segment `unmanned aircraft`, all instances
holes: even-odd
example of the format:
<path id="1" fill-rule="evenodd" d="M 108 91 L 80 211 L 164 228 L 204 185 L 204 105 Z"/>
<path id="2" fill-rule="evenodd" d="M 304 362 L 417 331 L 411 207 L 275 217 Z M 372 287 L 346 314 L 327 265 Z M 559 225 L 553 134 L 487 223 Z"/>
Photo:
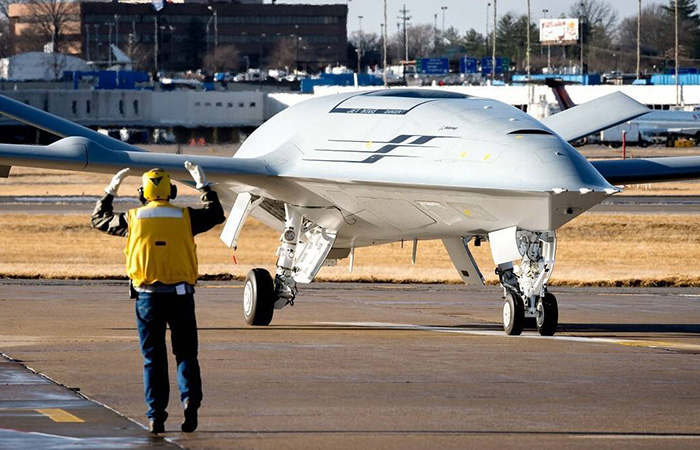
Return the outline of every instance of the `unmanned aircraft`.
<path id="1" fill-rule="evenodd" d="M 264 269 L 253 269 L 247 276 L 243 297 L 245 320 L 252 325 L 269 325 L 275 310 L 294 303 L 298 284 L 311 283 L 325 261 L 350 257 L 355 248 L 393 242 L 441 239 L 463 282 L 478 285 L 484 282 L 468 246 L 488 239 L 504 294 L 503 319 L 506 334 L 521 334 L 525 318 L 535 318 L 541 335 L 554 335 L 558 322 L 558 303 L 546 286 L 554 268 L 557 229 L 620 190 L 619 185 L 700 177 L 700 156 L 588 162 L 569 142 L 645 114 L 649 109 L 621 93 L 614 93 L 538 121 L 518 109 L 498 101 L 446 91 L 414 89 L 391 89 L 316 97 L 282 111 L 253 132 L 233 158 L 150 153 L 15 100 L 0 95 L 0 114 L 64 137 L 49 146 L 0 144 L 0 174 L 7 176 L 12 165 L 111 174 L 127 166 L 136 171 L 160 167 L 185 184 L 191 179 L 183 164 L 187 159 L 203 168 L 230 212 L 220 239 L 233 249 L 249 214 L 282 233 L 274 277 Z"/>

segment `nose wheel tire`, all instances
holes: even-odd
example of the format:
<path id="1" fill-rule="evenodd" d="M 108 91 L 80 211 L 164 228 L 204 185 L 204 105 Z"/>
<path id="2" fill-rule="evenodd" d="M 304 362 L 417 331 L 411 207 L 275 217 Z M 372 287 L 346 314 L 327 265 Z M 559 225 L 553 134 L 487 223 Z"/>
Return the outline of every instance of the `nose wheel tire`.
<path id="1" fill-rule="evenodd" d="M 522 299 L 516 294 L 509 293 L 506 294 L 503 309 L 503 318 L 504 330 L 507 335 L 519 335 L 522 333 L 524 324 L 524 307 Z"/>
<path id="2" fill-rule="evenodd" d="M 272 319 L 274 310 L 274 303 L 276 299 L 274 288 L 274 283 L 269 272 L 261 268 L 257 268 L 250 271 L 247 275 L 244 287 L 243 300 L 244 317 L 247 324 L 258 326 L 264 326 L 269 325 Z"/>
<path id="3" fill-rule="evenodd" d="M 553 336 L 557 330 L 558 324 L 558 307 L 556 297 L 549 293 L 547 293 L 539 299 L 536 305 L 537 317 L 536 319 L 537 323 L 537 328 L 541 336 Z"/>

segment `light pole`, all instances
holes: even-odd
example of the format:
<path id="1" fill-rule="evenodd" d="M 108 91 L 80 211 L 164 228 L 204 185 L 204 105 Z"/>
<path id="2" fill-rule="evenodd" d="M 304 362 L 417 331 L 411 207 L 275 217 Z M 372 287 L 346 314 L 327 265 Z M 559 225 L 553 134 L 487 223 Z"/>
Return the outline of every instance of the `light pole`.
<path id="1" fill-rule="evenodd" d="M 548 42 L 547 47 L 547 70 L 548 74 L 550 73 L 551 69 L 551 46 Z M 544 17 L 544 19 L 547 19 L 547 15 L 549 11 L 548 9 L 544 9 L 542 10 Z"/>
<path id="2" fill-rule="evenodd" d="M 115 44 L 118 49 L 119 47 L 119 14 L 114 14 L 115 32 Z"/>
<path id="3" fill-rule="evenodd" d="M 170 65 L 170 70 L 174 70 L 173 66 L 174 54 L 174 33 L 175 27 L 171 25 L 168 26 L 170 33 L 170 59 L 169 57 Z"/>
<path id="4" fill-rule="evenodd" d="M 580 4 L 581 9 L 580 12 L 581 15 L 580 20 L 580 26 L 581 30 L 580 37 L 580 62 L 581 74 L 583 77 L 584 71 L 584 46 L 585 30 L 585 26 L 586 18 L 585 20 L 584 9 L 585 5 L 582 1 Z"/>
<path id="5" fill-rule="evenodd" d="M 129 40 L 129 58 L 133 60 L 133 46 L 137 39 L 136 28 L 135 21 L 132 21 L 132 33 L 130 33 Z"/>
<path id="6" fill-rule="evenodd" d="M 442 14 L 442 35 L 444 38 L 445 30 L 445 13 L 448 8 L 447 6 L 441 6 Z"/>
<path id="7" fill-rule="evenodd" d="M 259 82 L 260 86 L 262 86 L 263 76 L 263 42 L 267 35 L 266 33 L 262 33 L 260 36 L 260 57 L 259 64 L 260 78 Z"/>
<path id="8" fill-rule="evenodd" d="M 98 38 L 99 24 L 94 24 L 95 34 L 95 60 L 99 62 L 99 42 Z"/>
<path id="9" fill-rule="evenodd" d="M 641 20 L 642 4 L 642 0 L 638 0 L 638 9 L 637 32 L 637 50 L 636 73 L 636 79 L 640 79 L 640 71 L 641 73 L 640 66 L 641 54 L 640 50 L 641 46 L 640 47 L 641 35 Z"/>
<path id="10" fill-rule="evenodd" d="M 492 73 L 491 71 L 492 79 L 492 86 L 495 80 L 496 64 L 496 42 L 497 20 L 497 0 L 494 0 L 493 3 L 494 3 L 493 24 L 494 24 L 492 34 Z"/>
<path id="11" fill-rule="evenodd" d="M 679 106 L 679 81 L 678 77 L 679 65 L 679 48 L 678 25 L 678 1 L 675 1 L 674 4 L 675 28 L 675 77 L 676 106 Z"/>
<path id="12" fill-rule="evenodd" d="M 528 79 L 530 78 L 530 53 L 531 49 L 530 42 L 530 33 L 531 17 L 530 0 L 527 0 L 527 23 L 526 36 L 527 40 L 526 59 L 526 71 Z"/>
<path id="13" fill-rule="evenodd" d="M 488 54 L 488 47 L 489 27 L 489 10 L 491 5 L 490 1 L 489 3 L 487 3 L 486 13 L 485 40 L 486 51 Z"/>
<path id="14" fill-rule="evenodd" d="M 388 26 L 387 17 L 387 0 L 384 0 L 383 5 L 384 21 L 382 29 L 383 45 L 383 82 L 385 89 L 388 85 L 387 72 L 387 37 L 388 29 L 387 31 Z"/>
<path id="15" fill-rule="evenodd" d="M 206 35 L 207 55 L 211 54 L 210 53 L 210 38 L 209 34 L 210 26 L 211 21 L 212 23 L 213 17 L 212 15 L 207 22 L 206 25 L 206 29 L 205 33 Z"/>
<path id="16" fill-rule="evenodd" d="M 401 48 L 400 43 L 398 43 L 397 48 L 397 62 L 400 62 L 401 58 Z M 396 26 L 397 28 L 397 41 L 400 34 L 400 23 L 397 22 Z"/>
<path id="17" fill-rule="evenodd" d="M 158 53 L 159 49 L 158 40 L 158 33 L 159 29 L 158 24 L 158 16 L 154 17 L 154 63 L 155 73 L 157 77 L 158 69 Z"/>
<path id="18" fill-rule="evenodd" d="M 358 63 L 357 70 L 358 76 L 361 72 L 361 68 L 362 48 L 362 41 L 363 37 L 362 32 L 362 21 L 363 17 L 361 14 L 359 17 L 358 15 L 359 23 L 359 40 L 358 47 L 357 50 L 356 48 L 358 60 L 357 58 Z"/>
<path id="19" fill-rule="evenodd" d="M 90 38 L 89 25 L 86 24 L 85 26 L 86 34 L 86 58 L 89 62 L 90 60 Z"/>
<path id="20" fill-rule="evenodd" d="M 208 6 L 207 9 L 213 12 L 214 26 L 214 59 L 216 59 L 216 55 L 218 46 L 218 25 L 217 10 L 211 6 Z"/>
<path id="21" fill-rule="evenodd" d="M 113 25 L 112 23 L 108 23 L 109 34 L 108 37 L 108 45 L 109 43 L 108 50 L 108 64 L 110 68 L 112 65 L 112 48 L 111 50 L 112 42 L 112 29 Z"/>

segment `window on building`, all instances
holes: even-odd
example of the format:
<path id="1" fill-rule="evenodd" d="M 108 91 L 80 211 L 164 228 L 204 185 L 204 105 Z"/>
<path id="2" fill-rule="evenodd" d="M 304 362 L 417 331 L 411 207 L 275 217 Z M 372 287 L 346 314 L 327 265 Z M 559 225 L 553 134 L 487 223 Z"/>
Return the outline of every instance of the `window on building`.
<path id="1" fill-rule="evenodd" d="M 78 101 L 74 100 L 72 102 L 72 108 L 71 106 L 72 112 L 75 116 L 76 115 L 78 111 L 77 102 Z"/>
<path id="2" fill-rule="evenodd" d="M 86 100 L 86 113 L 89 114 L 91 113 L 91 102 L 90 100 Z"/>
<path id="3" fill-rule="evenodd" d="M 135 115 L 138 115 L 139 113 L 139 104 L 138 100 L 134 100 L 133 103 L 133 107 Z"/>
<path id="4" fill-rule="evenodd" d="M 126 114 L 125 113 L 124 106 L 124 102 L 125 101 L 121 100 L 119 102 L 119 113 L 122 115 Z"/>

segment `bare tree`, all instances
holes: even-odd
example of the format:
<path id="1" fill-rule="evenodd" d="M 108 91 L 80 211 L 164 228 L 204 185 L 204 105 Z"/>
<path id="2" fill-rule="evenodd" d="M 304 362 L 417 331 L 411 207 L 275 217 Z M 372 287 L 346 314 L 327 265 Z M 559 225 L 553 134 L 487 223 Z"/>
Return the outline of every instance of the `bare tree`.
<path id="1" fill-rule="evenodd" d="M 213 50 L 205 57 L 204 62 L 205 69 L 209 72 L 220 72 L 237 70 L 239 66 L 239 51 L 233 45 L 228 45 L 226 46 L 221 46 L 217 49 Z"/>
<path id="2" fill-rule="evenodd" d="M 408 43 L 409 59 L 412 59 L 430 56 L 433 50 L 434 39 L 434 33 L 433 26 L 428 24 L 416 24 L 408 27 L 407 31 L 408 37 Z"/>
<path id="3" fill-rule="evenodd" d="M 674 27 L 672 15 L 668 14 L 660 4 L 651 4 L 643 8 L 642 15 L 643 33 L 641 33 L 641 63 L 644 71 L 651 69 L 655 66 L 660 68 L 665 66 L 664 55 L 668 50 L 673 48 L 674 42 Z M 621 70 L 628 72 L 636 70 L 637 17 L 633 16 L 624 19 L 620 24 L 618 36 L 618 47 L 623 56 Z M 682 47 L 687 47 L 693 34 L 688 24 L 682 22 L 683 32 L 679 35 Z"/>
<path id="4" fill-rule="evenodd" d="M 71 22 L 78 27 L 80 22 L 75 18 L 79 13 L 79 4 L 70 0 L 30 0 L 26 3 L 33 26 L 31 30 L 28 34 L 33 34 L 38 38 L 43 40 L 44 44 L 52 43 L 52 52 L 59 52 L 63 44 L 65 36 L 71 32 Z"/>
<path id="5" fill-rule="evenodd" d="M 570 17 L 579 18 L 583 20 L 581 35 L 585 48 L 585 65 L 591 64 L 589 69 L 595 71 L 613 67 L 615 63 L 609 50 L 612 46 L 617 33 L 618 17 L 617 11 L 606 0 L 582 0 L 572 5 L 569 13 Z"/>
<path id="6" fill-rule="evenodd" d="M 295 65 L 297 62 L 297 48 L 298 42 L 296 36 L 280 40 L 276 47 L 272 51 L 269 58 L 269 66 L 272 68 L 281 68 L 283 67 L 296 69 Z"/>

